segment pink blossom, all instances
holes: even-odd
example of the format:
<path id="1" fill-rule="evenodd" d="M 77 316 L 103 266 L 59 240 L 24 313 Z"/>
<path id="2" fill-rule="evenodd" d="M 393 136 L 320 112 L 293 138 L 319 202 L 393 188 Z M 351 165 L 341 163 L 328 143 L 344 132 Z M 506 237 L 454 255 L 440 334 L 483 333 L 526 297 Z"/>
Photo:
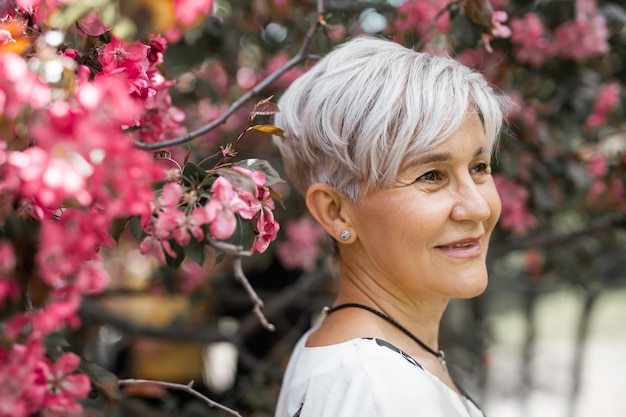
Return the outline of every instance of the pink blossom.
<path id="1" fill-rule="evenodd" d="M 619 83 L 615 82 L 609 82 L 601 87 L 596 97 L 592 113 L 588 116 L 585 123 L 588 127 L 593 128 L 600 126 L 605 123 L 607 117 L 614 108 L 618 105 L 620 97 L 621 89 Z"/>
<path id="2" fill-rule="evenodd" d="M 405 1 L 398 9 L 401 15 L 396 21 L 396 25 L 397 29 L 404 31 L 408 30 L 417 32 L 421 36 L 431 36 L 428 32 L 431 24 L 440 11 L 447 7 L 449 2 L 448 0 L 425 0 L 421 1 Z M 448 13 L 442 13 L 435 22 L 435 30 L 442 33 L 448 33 L 450 26 L 450 19 Z"/>
<path id="3" fill-rule="evenodd" d="M 15 252 L 11 243 L 7 242 L 0 242 L 0 306 L 3 306 L 6 300 L 11 299 L 15 301 L 19 298 L 20 292 L 19 287 L 12 276 L 12 271 L 14 270 L 16 262 Z"/>
<path id="4" fill-rule="evenodd" d="M 105 290 L 110 280 L 110 275 L 106 270 L 102 261 L 99 256 L 96 255 L 95 257 L 84 262 L 84 263 L 76 274 L 73 283 L 74 287 L 80 292 L 86 294 L 97 294 Z"/>
<path id="5" fill-rule="evenodd" d="M 150 234 L 144 238 L 140 244 L 140 254 L 145 255 L 151 253 L 155 255 L 160 262 L 165 263 L 167 262 L 166 254 L 174 259 L 176 256 L 176 252 L 172 248 L 170 244 L 167 240 L 162 240 L 154 235 Z"/>
<path id="6" fill-rule="evenodd" d="M 54 290 L 51 294 L 47 305 L 41 308 L 14 315 L 9 318 L 5 323 L 5 333 L 10 339 L 15 339 L 21 334 L 26 331 L 29 340 L 37 340 L 54 331 L 67 327 L 75 327 L 79 322 L 77 313 L 81 300 L 80 296 L 77 292 L 70 289 L 71 290 Z"/>
<path id="7" fill-rule="evenodd" d="M 262 253 L 267 249 L 269 245 L 276 237 L 280 227 L 278 223 L 275 220 L 273 212 L 269 210 L 263 210 L 257 220 L 257 233 L 253 244 L 252 251 Z"/>
<path id="8" fill-rule="evenodd" d="M 40 109 L 50 102 L 51 96 L 50 88 L 40 80 L 38 76 L 30 71 L 25 60 L 19 56 L 10 53 L 0 54 L 0 114 L 6 119 L 13 119 L 22 111 L 28 107 L 35 109 Z"/>
<path id="9" fill-rule="evenodd" d="M 99 59 L 103 67 L 103 72 L 107 73 L 117 68 L 124 67 L 138 67 L 143 70 L 147 69 L 147 53 L 148 47 L 144 44 L 140 42 L 125 42 L 112 36 L 111 42 L 105 46 Z"/>
<path id="10" fill-rule="evenodd" d="M 168 83 L 161 85 L 159 80 L 164 80 L 161 75 L 156 75 L 150 80 L 152 83 L 150 88 L 156 94 L 148 95 L 145 99 L 145 107 L 148 111 L 144 112 L 138 122 L 138 134 L 143 142 L 150 143 L 157 142 L 175 136 L 184 134 L 186 130 L 181 124 L 186 118 L 186 114 L 178 108 L 172 105 L 170 94 L 166 88 Z"/>
<path id="11" fill-rule="evenodd" d="M 153 231 L 156 237 L 161 240 L 166 240 L 173 237 L 182 247 L 186 246 L 189 242 L 192 235 L 197 241 L 202 241 L 204 237 L 204 232 L 201 226 L 214 220 L 208 217 L 206 212 L 203 208 L 197 207 L 193 210 L 189 212 L 182 212 L 178 207 L 183 197 L 183 188 L 177 183 L 168 183 L 163 187 L 161 195 L 157 202 L 157 208 L 156 219 L 153 226 Z M 192 206 L 196 203 L 192 202 Z"/>
<path id="12" fill-rule="evenodd" d="M 78 25 L 82 31 L 88 35 L 93 36 L 97 36 L 101 35 L 111 29 L 101 22 L 97 13 L 93 12 L 82 18 L 78 21 Z"/>
<path id="13" fill-rule="evenodd" d="M 127 85 L 127 93 L 144 98 L 151 94 L 155 93 L 149 89 L 150 84 L 149 80 L 148 71 L 150 64 L 147 54 L 148 50 L 148 46 L 140 42 L 126 42 L 113 37 L 110 43 L 107 43 L 98 59 L 102 65 L 102 71 L 96 75 L 96 79 L 102 78 L 111 77 L 126 81 Z"/>
<path id="14" fill-rule="evenodd" d="M 26 345 L 15 343 L 8 350 L 0 346 L 0 417 L 27 417 L 34 413 L 41 407 L 47 392 L 46 381 L 39 366 L 42 361 L 46 361 L 44 348 L 39 341 L 33 341 Z"/>
<path id="15" fill-rule="evenodd" d="M 44 375 L 46 376 L 48 388 L 52 396 L 43 404 L 46 406 L 54 406 L 58 398 L 65 397 L 72 400 L 85 398 L 90 390 L 90 384 L 89 379 L 86 375 L 78 374 L 74 374 L 80 364 L 81 358 L 71 352 L 65 353 L 51 366 L 44 367 Z"/>
<path id="16" fill-rule="evenodd" d="M 158 201 L 159 201 L 161 207 L 169 208 L 173 208 L 177 207 L 180 202 L 181 198 L 183 194 L 183 190 L 180 184 L 171 182 L 167 184 L 163 187 L 161 195 Z"/>
<path id="17" fill-rule="evenodd" d="M 50 153 L 38 147 L 31 147 L 22 152 L 14 152 L 9 155 L 8 176 L 14 175 L 19 184 L 20 193 L 23 198 L 33 198 L 43 206 L 59 207 L 67 199 L 74 198 L 81 204 L 88 204 L 93 200 L 86 187 L 86 179 L 93 171 L 91 165 L 72 149 L 63 147 L 63 144 L 58 144 Z"/>
<path id="18" fill-rule="evenodd" d="M 174 0 L 175 15 L 178 22 L 179 22 L 184 26 L 193 26 L 201 17 L 209 15 L 211 13 L 213 6 L 213 0 Z"/>
<path id="19" fill-rule="evenodd" d="M 207 275 L 207 273 L 203 267 L 194 262 L 190 262 L 186 260 L 181 264 L 182 279 L 181 288 L 181 292 L 188 293 L 194 289 L 204 280 Z"/>
<path id="20" fill-rule="evenodd" d="M 202 242 L 204 237 L 204 233 L 201 226 L 209 222 L 205 211 L 201 207 L 197 207 L 190 216 L 177 209 L 167 209 L 160 213 L 154 225 L 154 232 L 156 236 L 163 240 L 172 237 L 176 240 L 178 244 L 184 247 L 188 245 L 192 236 L 197 240 Z"/>
<path id="21" fill-rule="evenodd" d="M 604 16 L 598 12 L 595 0 L 576 0 L 576 18 L 572 21 L 564 23 L 555 29 L 555 39 L 557 51 L 561 56 L 575 60 L 580 62 L 592 56 L 603 54 L 609 51 L 608 39 L 609 33 Z"/>
<path id="22" fill-rule="evenodd" d="M 63 56 L 76 60 L 79 56 L 79 51 L 73 48 L 67 48 L 62 52 Z"/>
<path id="23" fill-rule="evenodd" d="M 503 228 L 518 234 L 524 233 L 527 230 L 536 226 L 537 220 L 528 210 L 526 206 L 529 198 L 528 190 L 524 187 L 506 179 L 500 175 L 495 175 L 494 180 L 502 201 L 502 211 L 500 223 Z"/>
<path id="24" fill-rule="evenodd" d="M 0 45 L 5 45 L 8 43 L 14 43 L 16 42 L 9 31 L 5 29 L 0 29 Z"/>
<path id="25" fill-rule="evenodd" d="M 223 177 L 218 177 L 213 184 L 211 188 L 212 198 L 205 207 L 207 219 L 211 222 L 210 228 L 210 232 L 213 237 L 217 239 L 227 239 L 234 233 L 236 226 L 236 219 L 235 214 L 241 211 L 245 212 L 249 210 L 249 205 L 244 202 L 236 193 L 231 183 Z"/>
<path id="26" fill-rule="evenodd" d="M 16 301 L 19 299 L 20 291 L 19 287 L 15 281 L 12 278 L 3 276 L 0 275 L 0 307 L 4 307 L 5 302 L 10 299 L 11 300 Z"/>
<path id="27" fill-rule="evenodd" d="M 497 10 L 493 11 L 492 18 L 492 24 L 493 26 L 492 30 L 492 34 L 497 37 L 503 38 L 507 38 L 511 36 L 512 32 L 510 28 L 503 24 L 505 22 L 508 20 L 508 15 L 505 11 Z"/>
<path id="28" fill-rule="evenodd" d="M 589 161 L 587 169 L 589 174 L 592 178 L 596 178 L 603 177 L 607 172 L 607 165 L 606 158 L 602 155 L 597 155 Z"/>
<path id="29" fill-rule="evenodd" d="M 566 58 L 581 62 L 589 57 L 606 53 L 609 51 L 608 40 L 609 32 L 606 26 L 606 21 L 602 15 L 598 14 L 594 16 L 579 16 L 573 21 L 564 23 L 555 29 L 554 34 L 558 54 Z"/>
<path id="30" fill-rule="evenodd" d="M 4 1 L 0 2 L 0 19 L 10 18 L 14 18 L 15 17 L 17 13 L 16 12 L 15 6 L 12 1 Z"/>
<path id="31" fill-rule="evenodd" d="M 288 269 L 301 269 L 308 271 L 313 269 L 320 252 L 319 247 L 325 233 L 318 223 L 308 216 L 305 216 L 297 220 L 292 220 L 287 223 L 285 230 L 285 240 L 277 247 L 277 255 L 282 265 Z"/>
<path id="32" fill-rule="evenodd" d="M 545 28 L 538 15 L 531 12 L 520 18 L 513 19 L 510 24 L 512 32 L 511 39 L 515 47 L 515 56 L 519 61 L 528 63 L 535 66 L 540 66 L 550 56 L 554 54 L 554 49 L 547 37 Z"/>
<path id="33" fill-rule="evenodd" d="M 147 56 L 149 61 L 152 65 L 160 65 L 163 61 L 163 55 L 167 48 L 167 40 L 163 37 L 159 35 L 152 35 L 149 42 L 149 48 L 147 52 Z"/>
<path id="34" fill-rule="evenodd" d="M 484 44 L 486 49 L 489 53 L 494 53 L 490 43 L 492 37 L 507 38 L 511 36 L 511 32 L 510 28 L 503 24 L 508 18 L 507 12 L 502 11 L 494 11 L 492 14 L 492 27 L 491 34 L 484 33 L 482 36 Z"/>
<path id="35" fill-rule="evenodd" d="M 65 288 L 71 285 L 76 291 L 93 293 L 102 289 L 108 280 L 108 275 L 103 271 L 98 252 L 101 246 L 110 246 L 114 243 L 109 233 L 111 219 L 106 212 L 93 208 L 88 211 L 65 209 L 58 219 L 44 219 L 41 226 L 40 239 L 40 248 L 36 255 L 36 259 L 41 278 L 53 288 Z"/>

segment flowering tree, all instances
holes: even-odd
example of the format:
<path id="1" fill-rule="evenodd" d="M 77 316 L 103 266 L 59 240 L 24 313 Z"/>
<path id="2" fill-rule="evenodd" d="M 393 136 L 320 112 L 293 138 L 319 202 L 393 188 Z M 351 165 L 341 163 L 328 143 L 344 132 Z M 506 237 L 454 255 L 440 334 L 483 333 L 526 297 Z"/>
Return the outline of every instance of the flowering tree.
<path id="1" fill-rule="evenodd" d="M 227 254 L 230 268 L 251 301 L 255 322 L 270 331 L 275 329 L 266 316 L 278 317 L 316 278 L 309 274 L 273 299 L 267 310 L 244 273 L 243 260 L 253 257 L 277 259 L 283 271 L 314 271 L 321 266 L 323 232 L 307 217 L 280 176 L 268 135 L 280 138 L 282 131 L 267 118 L 280 110 L 271 99 L 306 69 L 306 63 L 346 38 L 362 32 L 377 33 L 434 54 L 453 54 L 462 62 L 483 72 L 492 84 L 514 99 L 507 115 L 510 127 L 500 147 L 495 181 L 503 199 L 503 215 L 494 240 L 494 256 L 524 252 L 524 272 L 533 278 L 570 261 L 545 247 L 599 234 L 604 250 L 617 248 L 624 235 L 612 228 L 626 224 L 626 141 L 624 134 L 623 73 L 625 9 L 617 2 L 586 0 L 525 5 L 505 0 L 440 0 L 393 2 L 294 2 L 290 0 L 242 2 L 166 0 L 162 1 L 8 0 L 0 5 L 0 350 L 0 416 L 80 415 L 90 390 L 119 401 L 118 385 L 133 385 L 80 358 L 80 349 L 68 341 L 90 314 L 124 331 L 205 341 L 239 340 L 216 333 L 147 329 L 101 311 L 92 301 L 120 281 L 106 264 L 123 244 L 134 246 L 145 257 L 176 272 L 173 292 L 193 292 Z M 213 402 L 188 386 L 162 382 L 162 386 L 183 389 L 232 414 L 239 413 Z M 244 320 L 238 337 L 251 334 L 255 326 Z M 577 249 L 590 257 L 599 251 L 588 246 Z M 152 263 L 151 274 L 158 276 L 161 268 Z M 164 280 L 150 289 L 169 287 Z"/>

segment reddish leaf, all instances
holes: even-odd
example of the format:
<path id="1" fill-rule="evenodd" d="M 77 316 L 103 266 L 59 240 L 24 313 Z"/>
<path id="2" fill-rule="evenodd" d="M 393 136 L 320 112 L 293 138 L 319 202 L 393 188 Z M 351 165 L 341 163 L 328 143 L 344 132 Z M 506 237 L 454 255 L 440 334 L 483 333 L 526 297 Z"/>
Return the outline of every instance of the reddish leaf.
<path id="1" fill-rule="evenodd" d="M 471 21 L 486 28 L 490 31 L 492 28 L 492 20 L 493 10 L 491 5 L 488 0 L 465 0 L 465 10 L 466 14 Z"/>
<path id="2" fill-rule="evenodd" d="M 79 366 L 79 370 L 89 377 L 93 388 L 102 393 L 109 399 L 121 399 L 121 394 L 119 388 L 118 380 L 117 376 L 99 365 L 85 360 L 83 359 Z"/>
<path id="3" fill-rule="evenodd" d="M 275 200 L 279 202 L 282 207 L 285 208 L 284 202 L 281 194 L 275 190 L 271 187 L 268 187 L 270 192 L 270 196 Z"/>
<path id="4" fill-rule="evenodd" d="M 169 151 L 165 150 L 158 150 L 153 152 L 153 159 L 159 160 L 164 159 L 171 159 L 171 154 Z"/>
<path id="5" fill-rule="evenodd" d="M 274 96 L 270 96 L 270 97 L 263 99 L 256 103 L 252 112 L 253 115 L 271 115 L 275 114 L 279 112 L 278 106 L 274 103 L 270 101 Z"/>
<path id="6" fill-rule="evenodd" d="M 271 125 L 254 125 L 256 126 L 252 126 L 247 130 L 251 130 L 256 132 L 259 133 L 271 135 L 276 135 L 281 137 L 284 138 L 284 131 L 281 129 L 275 126 Z"/>

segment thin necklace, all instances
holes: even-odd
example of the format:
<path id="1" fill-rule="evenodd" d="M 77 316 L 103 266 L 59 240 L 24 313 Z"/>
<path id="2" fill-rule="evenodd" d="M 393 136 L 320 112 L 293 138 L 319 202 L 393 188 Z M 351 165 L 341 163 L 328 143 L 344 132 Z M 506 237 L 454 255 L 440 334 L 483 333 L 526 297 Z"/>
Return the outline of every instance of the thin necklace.
<path id="1" fill-rule="evenodd" d="M 348 308 L 358 308 L 366 310 L 387 321 L 400 330 L 428 352 L 437 357 L 443 368 L 447 373 L 447 366 L 445 358 L 445 354 L 443 350 L 434 350 L 403 326 L 384 313 L 373 308 L 359 303 L 346 303 L 331 307 L 324 307 L 323 313 L 327 315 L 341 309 Z"/>

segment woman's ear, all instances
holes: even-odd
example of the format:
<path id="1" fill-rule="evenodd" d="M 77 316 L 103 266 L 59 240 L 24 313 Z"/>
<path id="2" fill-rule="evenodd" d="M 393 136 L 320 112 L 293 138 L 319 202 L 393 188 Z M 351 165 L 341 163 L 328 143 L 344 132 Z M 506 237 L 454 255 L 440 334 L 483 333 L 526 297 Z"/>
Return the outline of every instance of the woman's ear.
<path id="1" fill-rule="evenodd" d="M 350 218 L 350 212 L 348 207 L 351 203 L 345 195 L 329 185 L 321 183 L 316 183 L 309 187 L 306 194 L 306 204 L 311 214 L 330 236 L 337 240 L 347 243 L 353 239 L 347 238 L 341 238 L 342 232 L 349 231 L 348 235 L 353 236 L 355 235 Z"/>

